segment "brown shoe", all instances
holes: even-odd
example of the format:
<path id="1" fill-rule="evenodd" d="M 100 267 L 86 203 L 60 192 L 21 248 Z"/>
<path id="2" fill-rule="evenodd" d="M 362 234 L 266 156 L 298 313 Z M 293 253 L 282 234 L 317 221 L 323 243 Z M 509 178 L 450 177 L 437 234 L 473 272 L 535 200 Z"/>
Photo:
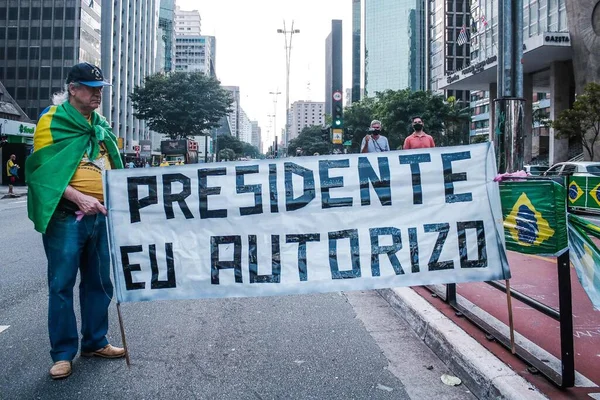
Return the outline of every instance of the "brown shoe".
<path id="1" fill-rule="evenodd" d="M 67 377 L 71 375 L 72 371 L 71 361 L 56 361 L 53 365 L 49 372 L 52 379 L 62 379 Z"/>
<path id="2" fill-rule="evenodd" d="M 120 358 L 125 356 L 125 349 L 123 348 L 113 346 L 109 344 L 104 347 L 98 350 L 91 352 L 81 352 L 81 356 L 86 357 L 90 357 L 115 358 Z"/>

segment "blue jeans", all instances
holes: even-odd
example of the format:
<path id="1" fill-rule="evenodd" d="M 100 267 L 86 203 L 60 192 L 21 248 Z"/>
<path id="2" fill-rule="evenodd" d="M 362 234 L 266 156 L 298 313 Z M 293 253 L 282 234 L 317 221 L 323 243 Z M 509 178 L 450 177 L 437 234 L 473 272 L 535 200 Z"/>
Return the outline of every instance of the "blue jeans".
<path id="1" fill-rule="evenodd" d="M 48 262 L 49 307 L 48 322 L 52 361 L 73 360 L 78 351 L 79 340 L 73 302 L 73 291 L 78 271 L 80 271 L 80 287 L 81 331 L 82 337 L 81 352 L 89 352 L 97 350 L 108 344 L 106 337 L 108 329 L 108 310 L 113 294 L 113 287 L 110 277 L 110 261 L 105 216 L 101 214 L 83 217 L 78 223 L 73 213 L 57 211 L 52 218 L 43 237 L 43 242 Z"/>

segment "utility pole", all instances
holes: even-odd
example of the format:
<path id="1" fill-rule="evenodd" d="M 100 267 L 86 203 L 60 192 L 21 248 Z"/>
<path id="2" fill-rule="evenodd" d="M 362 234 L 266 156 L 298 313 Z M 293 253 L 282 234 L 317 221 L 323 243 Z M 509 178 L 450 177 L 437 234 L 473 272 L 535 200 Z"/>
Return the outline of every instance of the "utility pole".
<path id="1" fill-rule="evenodd" d="M 499 0 L 498 7 L 499 28 L 498 37 L 497 86 L 498 98 L 494 100 L 495 112 L 495 126 L 492 136 L 496 152 L 498 172 L 514 172 L 523 169 L 524 138 L 523 119 L 524 115 L 523 108 L 523 68 L 522 64 L 523 52 L 523 0 Z"/>
<path id="2" fill-rule="evenodd" d="M 273 119 L 273 130 L 276 136 L 277 132 L 277 128 L 276 130 L 277 123 L 277 119 L 276 121 L 277 115 L 277 103 L 278 95 L 282 93 L 280 92 L 278 90 L 274 92 L 270 92 L 268 93 L 274 96 L 273 102 L 274 104 L 274 114 L 272 115 Z"/>
<path id="3" fill-rule="evenodd" d="M 300 29 L 294 29 L 294 22 L 292 19 L 291 29 L 287 31 L 285 20 L 283 22 L 283 29 L 278 29 L 277 32 L 283 34 L 285 39 L 286 61 L 286 115 L 285 132 L 282 139 L 284 149 L 287 148 L 288 143 L 289 127 L 289 92 L 290 70 L 290 61 L 291 57 L 292 43 L 293 35 L 300 33 Z"/>

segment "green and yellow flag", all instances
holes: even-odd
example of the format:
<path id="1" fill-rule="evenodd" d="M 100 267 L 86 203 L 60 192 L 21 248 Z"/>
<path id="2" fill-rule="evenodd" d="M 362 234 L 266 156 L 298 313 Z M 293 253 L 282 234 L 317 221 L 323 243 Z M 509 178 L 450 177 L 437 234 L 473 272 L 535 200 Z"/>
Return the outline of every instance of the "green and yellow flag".
<path id="1" fill-rule="evenodd" d="M 79 164 L 84 154 L 88 154 L 89 159 L 95 159 L 100 151 L 100 142 L 103 142 L 115 168 L 123 168 L 119 152 L 117 147 L 116 138 L 105 118 L 93 111 L 89 121 L 67 101 L 59 106 L 52 106 L 40 117 L 34 137 L 34 153 L 26 160 L 26 172 L 28 188 L 28 214 L 38 232 L 45 233 L 48 223 Z"/>
<path id="2" fill-rule="evenodd" d="M 563 186 L 553 181 L 547 180 L 532 180 L 528 181 L 512 181 L 500 183 L 501 200 L 503 213 L 506 244 L 507 249 L 522 253 L 554 256 L 563 253 L 568 247 L 566 228 L 566 192 Z"/>
<path id="3" fill-rule="evenodd" d="M 600 228 L 586 220 L 573 214 L 568 214 L 568 227 L 570 256 L 570 260 L 576 271 L 579 280 L 581 284 L 592 303 L 594 309 L 600 310 L 600 251 L 590 237 L 600 238 Z"/>

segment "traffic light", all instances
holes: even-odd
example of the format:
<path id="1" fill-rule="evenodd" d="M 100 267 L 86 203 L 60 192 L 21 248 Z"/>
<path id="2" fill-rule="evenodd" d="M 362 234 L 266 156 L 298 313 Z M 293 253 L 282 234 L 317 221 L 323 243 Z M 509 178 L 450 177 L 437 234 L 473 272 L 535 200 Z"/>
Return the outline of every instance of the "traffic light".
<path id="1" fill-rule="evenodd" d="M 342 102 L 340 101 L 334 101 L 333 108 L 333 120 L 332 118 L 334 128 L 343 128 L 343 111 Z"/>
<path id="2" fill-rule="evenodd" d="M 329 142 L 330 138 L 330 131 L 329 127 L 325 127 L 321 128 L 321 138 L 325 141 Z"/>

